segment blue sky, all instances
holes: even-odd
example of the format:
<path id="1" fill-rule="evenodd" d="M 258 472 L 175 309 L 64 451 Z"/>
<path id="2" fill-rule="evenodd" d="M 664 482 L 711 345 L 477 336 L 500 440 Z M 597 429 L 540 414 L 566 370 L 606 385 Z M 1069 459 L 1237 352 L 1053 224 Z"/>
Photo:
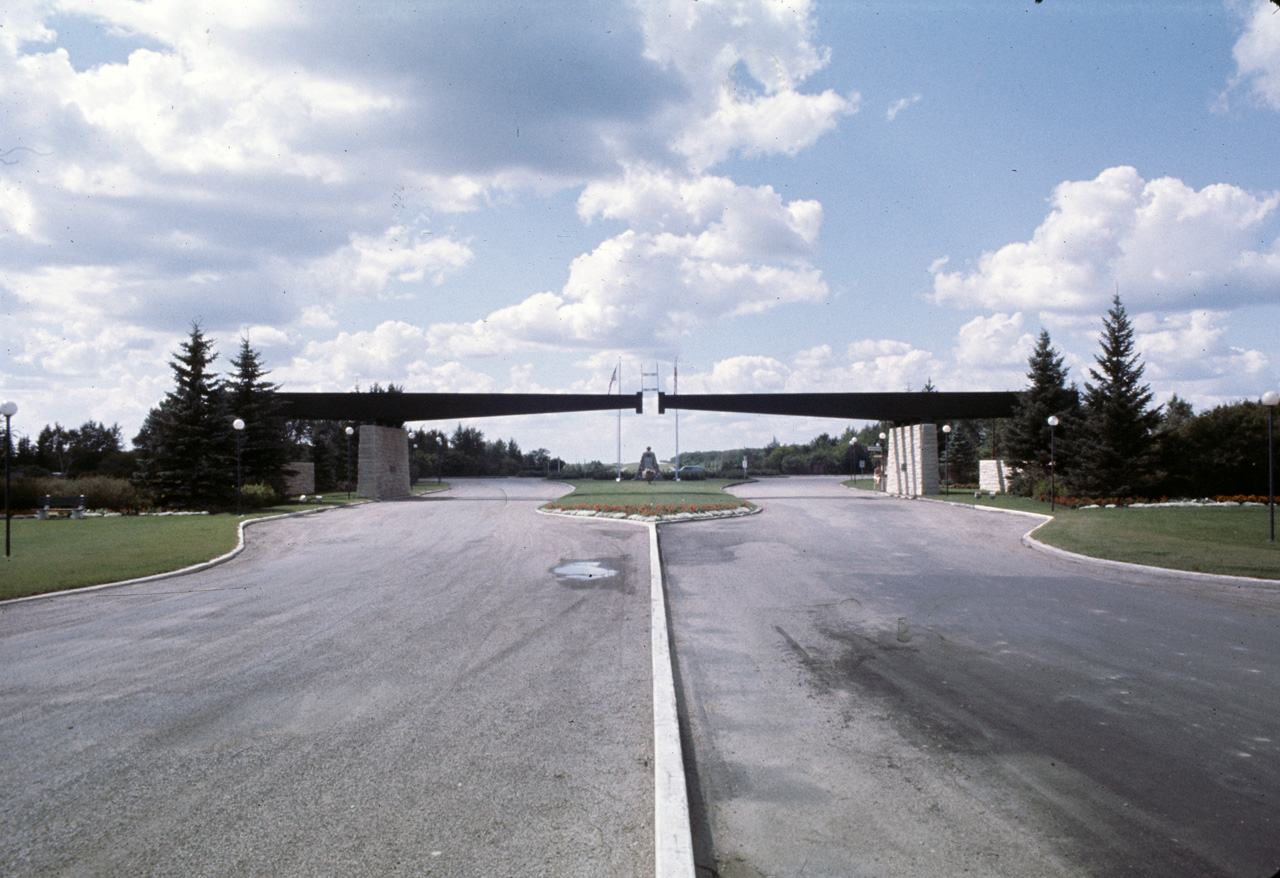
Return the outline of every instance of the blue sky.
<path id="1" fill-rule="evenodd" d="M 1017 0 L 888 3 L 667 0 L 633 3 L 206 3 L 65 0 L 6 4 L 0 36 L 0 312 L 0 396 L 19 402 L 18 432 L 99 419 L 132 435 L 173 382 L 167 362 L 194 319 L 218 340 L 224 363 L 246 335 L 286 389 L 336 391 L 390 380 L 416 391 L 604 391 L 620 359 L 627 391 L 636 390 L 641 363 L 660 365 L 666 390 L 678 356 L 682 392 L 859 391 L 1020 389 L 1034 337 L 1045 327 L 1081 382 L 1086 380 L 1104 313 L 1117 289 L 1137 327 L 1137 344 L 1159 402 L 1176 392 L 1200 409 L 1280 387 L 1280 163 L 1280 8 L 1267 0 L 1111 3 Z M 614 457 L 614 417 L 587 414 L 477 421 L 484 432 L 577 459 Z M 807 439 L 842 422 L 688 413 L 680 423 L 685 450 Z M 624 415 L 624 456 L 674 451 L 672 417 Z"/>

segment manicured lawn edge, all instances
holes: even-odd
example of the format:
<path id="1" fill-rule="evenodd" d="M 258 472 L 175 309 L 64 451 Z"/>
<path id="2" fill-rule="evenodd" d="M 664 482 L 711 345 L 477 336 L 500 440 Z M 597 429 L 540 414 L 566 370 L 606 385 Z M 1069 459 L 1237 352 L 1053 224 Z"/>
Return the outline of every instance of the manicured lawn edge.
<path id="1" fill-rule="evenodd" d="M 0 605 L 95 591 L 167 579 L 212 568 L 232 559 L 242 552 L 245 547 L 244 531 L 246 527 L 258 523 L 315 514 L 356 505 L 358 501 L 353 501 L 349 504 L 326 506 L 275 515 L 251 518 L 247 518 L 239 522 L 237 530 L 237 545 L 228 552 L 209 560 L 178 569 L 120 581 L 73 587 L 3 600 Z"/>

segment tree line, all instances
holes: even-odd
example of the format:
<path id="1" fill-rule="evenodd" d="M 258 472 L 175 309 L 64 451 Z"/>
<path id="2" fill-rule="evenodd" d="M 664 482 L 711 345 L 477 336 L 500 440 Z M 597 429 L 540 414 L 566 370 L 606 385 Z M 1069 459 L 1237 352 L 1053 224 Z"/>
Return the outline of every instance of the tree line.
<path id="1" fill-rule="evenodd" d="M 317 493 L 341 491 L 356 484 L 360 423 L 356 421 L 286 419 L 282 414 L 260 354 L 243 338 L 227 375 L 217 374 L 215 346 L 197 322 L 170 361 L 175 386 L 148 414 L 129 451 L 124 451 L 121 428 L 90 421 L 75 430 L 49 424 L 34 439 L 18 437 L 12 449 L 14 468 L 25 475 L 15 486 L 15 505 L 22 508 L 36 505 L 39 493 L 91 493 L 90 506 L 133 509 L 151 505 L 178 508 L 227 508 L 236 504 L 237 462 L 245 505 L 265 505 L 283 499 L 288 463 L 312 462 Z M 486 440 L 480 429 L 458 425 L 451 435 L 435 429 L 408 432 L 411 480 L 423 477 L 545 475 L 564 466 L 544 448 L 523 452 L 515 440 Z M 385 388 L 376 383 L 363 393 L 398 393 L 404 390 L 391 383 Z M 403 427 L 402 423 L 378 423 L 383 426 Z"/>
<path id="2" fill-rule="evenodd" d="M 940 477 L 953 484 L 977 484 L 979 459 L 1005 459 L 1019 468 L 1010 489 L 1028 497 L 1048 494 L 1051 468 L 1060 494 L 1091 498 L 1262 495 L 1267 491 L 1267 411 L 1260 401 L 1238 401 L 1198 414 L 1176 395 L 1164 406 L 1154 406 L 1127 314 L 1117 295 L 1104 321 L 1100 351 L 1082 389 L 1069 382 L 1064 359 L 1043 329 L 1028 362 L 1028 384 L 1011 419 L 953 421 L 940 437 Z M 13 443 L 14 466 L 29 477 L 95 478 L 113 506 L 227 507 L 235 503 L 237 443 L 241 478 L 252 503 L 276 502 L 284 492 L 286 463 L 307 460 L 314 465 L 317 491 L 324 493 L 354 486 L 359 437 L 357 422 L 287 420 L 281 414 L 259 353 L 243 338 L 226 377 L 215 372 L 216 350 L 197 322 L 171 361 L 175 386 L 147 416 L 129 451 L 124 451 L 120 427 L 89 421 L 72 430 L 55 423 Z M 408 433 L 411 479 L 480 476 L 615 477 L 616 466 L 597 461 L 569 466 L 543 448 L 524 453 L 515 440 L 487 440 L 479 429 L 459 424 L 452 433 L 422 428 Z M 739 477 L 745 458 L 750 475 L 869 474 L 880 461 L 876 448 L 892 425 L 886 422 L 846 429 L 838 438 L 825 433 L 804 444 L 780 444 L 681 454 L 680 464 L 704 466 L 710 476 Z M 374 385 L 365 392 L 402 392 L 402 387 Z M 236 418 L 245 423 L 242 432 L 232 428 Z"/>
<path id="3" fill-rule="evenodd" d="M 1058 495 L 1094 498 L 1137 497 L 1152 499 L 1164 497 L 1264 496 L 1268 488 L 1267 435 L 1268 411 L 1261 401 L 1236 401 L 1196 414 L 1190 403 L 1175 396 L 1163 406 L 1154 406 L 1151 389 L 1142 380 L 1146 368 L 1136 350 L 1132 326 L 1118 294 L 1104 318 L 1100 347 L 1083 388 L 1068 382 L 1068 371 L 1048 332 L 1042 331 L 1029 361 L 1028 381 L 1011 418 L 958 420 L 939 425 L 939 478 L 953 485 L 978 485 L 980 459 L 1004 459 L 1020 470 L 1009 485 L 1014 494 L 1045 497 L 1049 494 L 1051 462 Z M 807 443 L 783 445 L 775 440 L 765 447 L 681 453 L 680 463 L 705 466 L 711 475 L 740 476 L 742 459 L 747 458 L 751 475 L 869 473 L 881 462 L 874 449 L 893 425 L 883 422 L 845 431 L 838 439 L 824 433 Z M 1280 471 L 1280 454 L 1276 454 L 1271 465 Z M 923 391 L 935 390 L 930 380 Z M 1051 429 L 1050 415 L 1059 421 Z"/>
<path id="4" fill-rule="evenodd" d="M 1152 392 L 1142 381 L 1145 367 L 1135 349 L 1133 328 L 1118 295 L 1104 320 L 1100 351 L 1082 389 L 1068 382 L 1062 355 L 1054 349 L 1048 332 L 1043 330 L 1029 359 L 1028 385 L 1007 428 L 1007 457 L 1022 469 L 1011 485 L 1015 492 L 1035 497 L 1049 493 L 1051 463 L 1059 493 L 1087 498 L 1257 496 L 1267 494 L 1267 410 L 1261 401 L 1240 401 L 1218 406 L 1197 416 L 1188 402 L 1175 396 L 1163 406 L 1152 406 Z M 1050 428 L 1049 417 L 1056 417 L 1059 424 Z"/>

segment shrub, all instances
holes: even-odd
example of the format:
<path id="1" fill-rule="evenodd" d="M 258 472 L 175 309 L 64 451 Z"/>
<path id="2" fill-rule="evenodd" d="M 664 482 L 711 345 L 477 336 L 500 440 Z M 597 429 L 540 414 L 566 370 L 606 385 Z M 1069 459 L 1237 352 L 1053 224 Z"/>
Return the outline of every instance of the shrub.
<path id="1" fill-rule="evenodd" d="M 250 508 L 260 508 L 270 506 L 279 502 L 280 498 L 275 489 L 268 485 L 260 483 L 252 483 L 243 486 L 241 490 L 241 501 L 243 506 Z"/>

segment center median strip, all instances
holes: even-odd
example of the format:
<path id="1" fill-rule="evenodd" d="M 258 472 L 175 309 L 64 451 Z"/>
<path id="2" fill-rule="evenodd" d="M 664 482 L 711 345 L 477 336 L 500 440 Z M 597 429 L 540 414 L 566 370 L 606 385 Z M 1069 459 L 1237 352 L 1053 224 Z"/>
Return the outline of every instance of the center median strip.
<path id="1" fill-rule="evenodd" d="M 689 803 L 680 732 L 661 558 L 656 522 L 645 522 L 622 519 L 603 519 L 618 521 L 623 524 L 645 526 L 649 533 L 651 638 L 654 745 L 654 786 L 655 878 L 695 878 L 695 873 Z M 540 514 L 557 514 L 546 510 L 539 510 Z"/>

